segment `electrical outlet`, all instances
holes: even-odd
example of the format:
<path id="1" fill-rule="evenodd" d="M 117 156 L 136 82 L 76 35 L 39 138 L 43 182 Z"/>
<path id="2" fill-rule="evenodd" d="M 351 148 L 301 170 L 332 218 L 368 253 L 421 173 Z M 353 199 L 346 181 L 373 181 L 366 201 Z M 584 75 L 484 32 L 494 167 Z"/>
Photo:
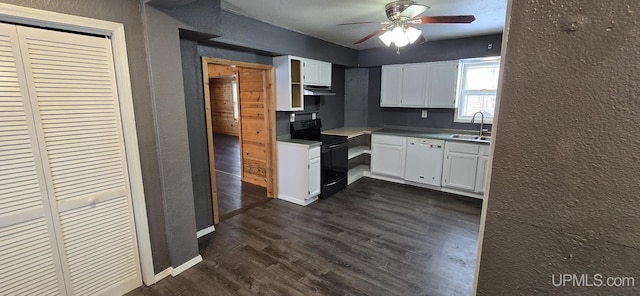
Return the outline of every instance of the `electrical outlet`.
<path id="1" fill-rule="evenodd" d="M 421 117 L 422 118 L 427 118 L 428 113 L 427 110 L 422 110 Z"/>
<path id="2" fill-rule="evenodd" d="M 290 122 L 295 122 L 295 113 L 291 113 L 290 116 Z"/>

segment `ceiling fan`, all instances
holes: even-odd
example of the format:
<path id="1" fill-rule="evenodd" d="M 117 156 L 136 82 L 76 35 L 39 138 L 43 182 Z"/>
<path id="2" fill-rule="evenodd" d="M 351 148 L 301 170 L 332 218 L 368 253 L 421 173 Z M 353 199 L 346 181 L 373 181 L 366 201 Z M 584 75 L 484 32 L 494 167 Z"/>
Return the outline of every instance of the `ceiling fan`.
<path id="1" fill-rule="evenodd" d="M 470 23 L 475 20 L 475 16 L 471 15 L 435 16 L 419 16 L 431 7 L 421 4 L 415 2 L 417 1 L 394 1 L 385 5 L 385 9 L 388 20 L 380 22 L 374 21 L 348 23 L 339 25 L 347 25 L 377 23 L 384 25 L 379 29 L 359 40 L 354 43 L 356 45 L 364 42 L 373 37 L 378 36 L 384 44 L 390 47 L 392 43 L 399 48 L 415 42 L 422 43 L 426 41 L 421 31 L 414 26 L 421 24 L 446 23 Z"/>

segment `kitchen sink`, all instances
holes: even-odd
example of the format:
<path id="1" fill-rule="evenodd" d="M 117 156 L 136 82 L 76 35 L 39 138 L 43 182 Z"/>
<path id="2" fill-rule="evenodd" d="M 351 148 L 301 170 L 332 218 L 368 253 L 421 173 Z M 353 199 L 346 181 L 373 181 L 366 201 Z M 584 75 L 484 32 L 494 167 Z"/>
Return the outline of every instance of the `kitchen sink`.
<path id="1" fill-rule="evenodd" d="M 459 139 L 471 140 L 482 141 L 490 141 L 492 137 L 488 136 L 483 136 L 464 134 L 454 134 L 450 136 L 452 137 L 450 138 Z"/>

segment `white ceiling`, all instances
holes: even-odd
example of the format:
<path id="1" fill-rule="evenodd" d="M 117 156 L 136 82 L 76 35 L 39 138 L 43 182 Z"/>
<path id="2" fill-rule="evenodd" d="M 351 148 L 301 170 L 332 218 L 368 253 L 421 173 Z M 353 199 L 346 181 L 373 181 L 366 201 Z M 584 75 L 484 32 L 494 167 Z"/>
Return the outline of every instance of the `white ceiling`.
<path id="1" fill-rule="evenodd" d="M 377 38 L 372 38 L 358 46 L 353 43 L 380 28 L 380 24 L 368 24 L 341 26 L 336 24 L 365 21 L 383 21 L 387 19 L 384 9 L 385 4 L 392 0 L 271 0 L 267 1 L 245 0 L 222 0 L 222 8 L 231 11 L 281 27 L 302 33 L 331 42 L 356 49 L 362 49 L 384 47 L 383 43 Z M 502 32 L 504 25 L 506 13 L 507 0 L 418 0 L 417 2 L 431 7 L 422 16 L 457 15 L 475 15 L 476 19 L 472 24 L 432 24 L 418 25 L 427 40 L 440 40 L 491 34 Z"/>

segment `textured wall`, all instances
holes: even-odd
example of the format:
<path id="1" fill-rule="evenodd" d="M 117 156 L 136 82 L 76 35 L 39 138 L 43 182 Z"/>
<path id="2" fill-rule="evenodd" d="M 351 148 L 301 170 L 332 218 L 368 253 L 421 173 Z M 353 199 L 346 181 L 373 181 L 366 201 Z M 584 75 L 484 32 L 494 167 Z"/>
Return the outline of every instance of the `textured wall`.
<path id="1" fill-rule="evenodd" d="M 505 55 L 504 79 L 500 98 L 489 193 L 489 199 L 485 202 L 486 220 L 480 260 L 477 295 L 639 295 L 638 288 L 554 287 L 551 275 L 579 274 L 634 277 L 638 286 L 640 278 L 640 198 L 640 125 L 637 120 L 640 109 L 640 65 L 637 60 L 640 46 L 640 2 L 633 0 L 626 1 L 567 0 L 563 1 L 513 1 Z"/>
<path id="2" fill-rule="evenodd" d="M 138 134 L 139 148 L 148 216 L 154 264 L 156 268 L 164 269 L 170 266 L 166 241 L 164 216 L 154 213 L 163 213 L 161 188 L 156 150 L 156 136 L 150 90 L 148 69 L 144 39 L 142 19 L 140 13 L 140 2 L 127 0 L 102 0 L 86 1 L 64 0 L 51 1 L 29 0 L 0 0 L 0 2 L 96 19 L 111 21 L 124 24 L 126 39 L 135 115 Z"/>
<path id="3" fill-rule="evenodd" d="M 145 34 L 147 45 L 153 104 L 153 110 L 157 135 L 157 151 L 160 168 L 160 177 L 162 184 L 163 202 L 166 227 L 167 244 L 172 267 L 176 267 L 199 255 L 196 234 L 196 228 L 192 181 L 189 151 L 189 142 L 185 101 L 185 91 L 183 80 L 181 58 L 181 45 L 179 39 L 179 28 L 186 26 L 164 12 L 148 5 L 143 5 L 143 18 L 145 25 Z M 161 271 L 156 266 L 156 272 Z"/>
<path id="4" fill-rule="evenodd" d="M 445 40 L 428 41 L 422 44 L 416 45 L 411 45 L 400 49 L 400 54 L 397 54 L 396 48 L 392 47 L 385 47 L 362 50 L 358 52 L 358 63 L 359 67 L 370 67 L 391 64 L 413 63 L 439 61 L 478 57 L 499 56 L 502 40 L 502 34 L 489 35 L 465 38 Z M 488 49 L 488 43 L 492 43 L 492 49 Z"/>
<path id="5" fill-rule="evenodd" d="M 345 96 L 344 107 L 345 111 L 343 117 L 345 126 L 357 127 L 358 126 L 368 126 L 369 88 L 364 86 L 369 85 L 369 69 L 365 68 L 354 68 L 350 69 L 347 69 L 345 75 Z"/>

